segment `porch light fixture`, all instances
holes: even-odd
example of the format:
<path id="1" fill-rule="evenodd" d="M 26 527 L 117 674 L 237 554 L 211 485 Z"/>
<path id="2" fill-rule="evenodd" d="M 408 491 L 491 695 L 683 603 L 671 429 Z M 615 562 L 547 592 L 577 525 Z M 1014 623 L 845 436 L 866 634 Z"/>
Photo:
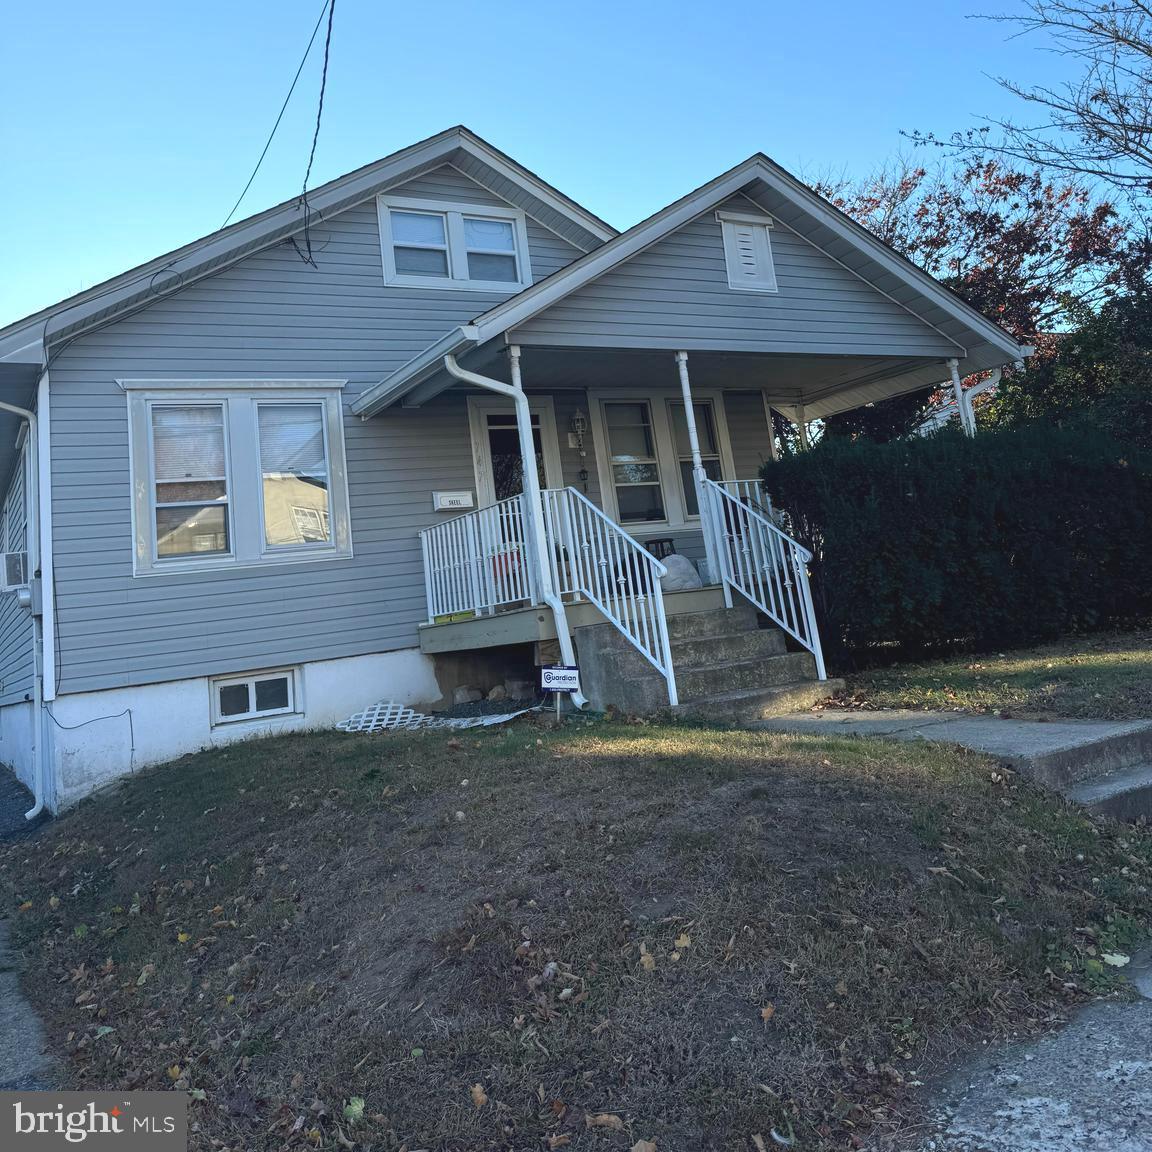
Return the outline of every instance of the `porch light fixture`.
<path id="1" fill-rule="evenodd" d="M 589 474 L 588 470 L 584 463 L 586 456 L 584 437 L 588 430 L 588 419 L 586 414 L 578 407 L 573 413 L 570 419 L 569 428 L 575 440 L 581 459 L 581 467 L 578 473 L 578 477 L 586 495 L 587 485 Z"/>

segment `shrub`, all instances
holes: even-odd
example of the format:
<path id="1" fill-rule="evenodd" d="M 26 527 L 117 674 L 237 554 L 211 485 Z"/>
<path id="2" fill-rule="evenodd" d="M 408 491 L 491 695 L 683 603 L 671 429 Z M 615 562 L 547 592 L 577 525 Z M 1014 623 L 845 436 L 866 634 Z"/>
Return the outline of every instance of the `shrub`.
<path id="1" fill-rule="evenodd" d="M 762 472 L 766 489 L 789 519 L 791 531 L 814 552 L 813 590 L 828 658 L 835 666 L 856 665 L 950 648 L 986 649 L 1033 642 L 1068 632 L 1134 620 L 1152 614 L 1152 455 L 1097 433 L 1027 428 L 966 438 L 955 432 L 886 444 L 830 437 L 810 452 L 767 464 Z"/>

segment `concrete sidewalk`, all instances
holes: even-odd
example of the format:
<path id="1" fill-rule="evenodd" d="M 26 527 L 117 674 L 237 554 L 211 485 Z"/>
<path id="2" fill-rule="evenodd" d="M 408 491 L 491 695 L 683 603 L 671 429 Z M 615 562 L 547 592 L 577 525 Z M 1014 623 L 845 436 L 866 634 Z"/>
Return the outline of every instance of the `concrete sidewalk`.
<path id="1" fill-rule="evenodd" d="M 1029 760 L 1038 756 L 1094 744 L 1116 736 L 1152 731 L 1152 720 L 1128 721 L 1050 721 L 1005 720 L 997 717 L 907 710 L 845 711 L 829 709 L 821 712 L 768 719 L 753 725 L 758 729 L 841 736 L 874 736 L 902 740 L 930 740 L 954 743 L 1009 760 Z"/>
<path id="2" fill-rule="evenodd" d="M 1001 759 L 1022 773 L 1101 814 L 1123 819 L 1152 816 L 1152 720 L 1126 721 L 1033 721 L 950 713 L 901 710 L 851 711 L 829 709 L 821 712 L 780 717 L 753 723 L 755 729 L 821 736 L 872 737 L 904 741 L 928 740 L 960 745 Z"/>

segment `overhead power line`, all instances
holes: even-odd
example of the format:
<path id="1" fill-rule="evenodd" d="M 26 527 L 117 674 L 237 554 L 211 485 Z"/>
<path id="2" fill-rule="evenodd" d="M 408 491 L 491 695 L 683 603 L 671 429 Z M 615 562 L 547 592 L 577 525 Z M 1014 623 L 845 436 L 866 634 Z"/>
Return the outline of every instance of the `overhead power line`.
<path id="1" fill-rule="evenodd" d="M 325 47 L 324 73 L 326 78 L 328 50 L 331 35 L 332 21 L 335 0 L 325 0 L 312 32 L 305 51 L 272 128 L 257 162 L 239 197 L 221 226 L 226 227 L 234 216 L 256 177 L 269 150 L 311 51 L 320 27 L 326 13 L 328 14 L 328 32 Z M 314 157 L 316 141 L 319 129 L 319 115 L 318 113 L 316 131 L 314 135 L 312 152 Z M 321 110 L 323 99 L 323 81 L 322 79 L 321 98 Z M 308 168 L 310 174 L 311 164 L 310 157 Z M 307 181 L 307 174 L 305 180 L 305 188 Z"/>

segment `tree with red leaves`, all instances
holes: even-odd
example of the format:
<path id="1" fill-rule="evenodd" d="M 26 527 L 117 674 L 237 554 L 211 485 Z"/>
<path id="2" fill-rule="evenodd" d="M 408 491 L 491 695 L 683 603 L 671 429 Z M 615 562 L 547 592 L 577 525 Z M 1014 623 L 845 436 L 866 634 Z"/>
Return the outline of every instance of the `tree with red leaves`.
<path id="1" fill-rule="evenodd" d="M 816 183 L 816 190 L 987 316 L 997 321 L 1023 344 L 1042 345 L 1066 324 L 1072 311 L 1095 307 L 1131 287 L 1147 268 L 1148 251 L 1130 241 L 1127 222 L 1112 203 L 1095 197 L 1080 181 L 1047 179 L 1040 171 L 1016 168 L 1002 160 L 987 157 L 930 169 L 903 164 L 884 169 L 866 180 Z M 885 440 L 910 433 L 922 421 L 934 390 L 930 388 L 828 419 L 824 431 Z"/>

